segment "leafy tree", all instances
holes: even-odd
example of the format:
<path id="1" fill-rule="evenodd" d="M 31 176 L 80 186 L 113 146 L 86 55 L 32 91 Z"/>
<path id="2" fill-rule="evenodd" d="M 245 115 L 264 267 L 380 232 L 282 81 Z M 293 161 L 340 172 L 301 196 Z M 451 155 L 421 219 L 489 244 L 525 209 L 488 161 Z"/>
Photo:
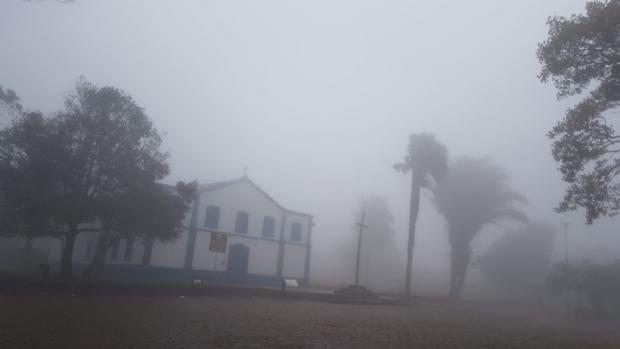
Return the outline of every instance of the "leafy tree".
<path id="1" fill-rule="evenodd" d="M 8 89 L 7 88 L 6 92 L 0 84 L 0 120 L 3 122 L 8 121 L 17 115 L 22 112 L 22 105 L 20 104 L 20 100 L 14 90 Z"/>
<path id="2" fill-rule="evenodd" d="M 389 206 L 385 198 L 374 195 L 367 197 L 362 197 L 359 201 L 358 207 L 353 215 L 354 220 L 359 220 L 365 210 L 365 223 L 368 227 L 363 230 L 362 242 L 360 254 L 360 282 L 364 285 L 376 290 L 377 289 L 389 290 L 399 284 L 395 277 L 402 271 L 402 262 L 394 241 L 395 231 L 393 227 L 394 219 Z M 348 275 L 352 276 L 355 270 L 359 226 L 353 224 L 351 228 L 351 237 L 342 247 L 343 266 Z"/>
<path id="3" fill-rule="evenodd" d="M 578 309 L 581 309 L 581 293 L 586 291 L 588 274 L 591 265 L 590 260 L 583 258 L 577 263 L 558 262 L 554 263 L 551 271 L 546 278 L 547 285 L 550 291 L 555 294 L 561 294 L 567 292 L 572 289 L 578 294 Z"/>
<path id="4" fill-rule="evenodd" d="M 102 268 L 106 251 L 122 239 L 139 241 L 146 245 L 154 240 L 161 242 L 173 242 L 179 238 L 183 230 L 182 222 L 190 207 L 197 184 L 196 182 L 189 183 L 179 182 L 175 187 L 169 188 L 154 184 L 150 186 L 129 191 L 120 195 L 109 198 L 103 202 L 102 209 L 98 217 L 98 224 L 103 230 L 99 238 L 97 250 L 89 266 L 84 273 L 86 277 L 97 267 Z"/>
<path id="5" fill-rule="evenodd" d="M 453 163 L 447 176 L 439 185 L 432 188 L 431 200 L 440 214 L 444 217 L 451 247 L 451 280 L 450 297 L 457 299 L 464 283 L 466 271 L 471 259 L 471 241 L 485 225 L 496 224 L 502 220 L 510 219 L 528 223 L 527 216 L 510 205 L 514 202 L 527 202 L 523 196 L 509 189 L 507 182 L 509 178 L 501 168 L 490 164 L 486 159 L 476 160 L 467 157 L 463 157 Z"/>
<path id="6" fill-rule="evenodd" d="M 6 228 L 3 234 L 18 234 L 28 237 L 43 235 L 64 238 L 64 247 L 61 269 L 61 278 L 70 279 L 72 272 L 72 257 L 76 235 L 85 232 L 119 231 L 119 234 L 157 233 L 153 238 L 165 241 L 177 235 L 176 229 L 149 230 L 144 227 L 154 227 L 166 220 L 165 227 L 176 227 L 189 208 L 188 196 L 193 194 L 194 185 L 179 184 L 183 205 L 174 198 L 162 199 L 163 192 L 156 189 L 155 183 L 169 174 L 168 154 L 159 150 L 163 138 L 143 111 L 126 92 L 112 87 L 97 87 L 80 78 L 74 91 L 65 97 L 65 110 L 50 118 L 45 118 L 39 113 L 24 113 L 15 119 L 11 126 L 0 132 L 0 226 Z M 152 205 L 156 210 L 142 209 L 130 210 L 128 206 L 136 202 L 146 202 L 155 197 L 175 212 L 165 215 L 160 207 Z"/>
<path id="7" fill-rule="evenodd" d="M 616 318 L 620 317 L 620 261 L 609 265 L 599 265 L 594 263 L 586 265 L 585 272 L 581 272 L 583 275 L 583 284 L 580 289 L 582 289 L 587 293 L 590 304 L 595 315 L 599 317 Z"/>
<path id="8" fill-rule="evenodd" d="M 555 160 L 559 162 L 564 181 L 570 184 L 562 201 L 555 210 L 559 212 L 573 211 L 580 207 L 586 208 L 586 223 L 590 224 L 601 216 L 612 216 L 618 213 L 620 206 L 620 184 L 614 180 L 620 171 L 619 145 L 620 136 L 615 134 L 612 122 L 608 120 L 620 103 L 620 0 L 586 2 L 586 15 L 574 15 L 569 18 L 558 16 L 548 18 L 549 36 L 547 40 L 539 44 L 537 52 L 538 61 L 543 65 L 539 77 L 542 82 L 552 81 L 558 90 L 557 97 L 561 99 L 588 91 L 587 95 L 575 106 L 567 110 L 563 119 L 547 135 L 554 140 L 552 151 Z"/>
<path id="9" fill-rule="evenodd" d="M 536 223 L 522 228 L 516 231 L 511 231 L 504 234 L 492 244 L 483 256 L 479 258 L 479 264 L 482 272 L 488 281 L 501 288 L 514 290 L 526 288 L 544 281 L 549 271 L 555 230 L 549 223 Z"/>
<path id="10" fill-rule="evenodd" d="M 17 95 L 14 90 L 8 89 L 7 88 L 6 92 L 0 84 L 0 101 L 1 101 L 7 106 L 19 112 L 23 111 L 22 110 L 22 106 L 19 102 L 21 101 Z"/>
<path id="11" fill-rule="evenodd" d="M 405 174 L 411 173 L 411 191 L 409 221 L 409 232 L 407 250 L 406 283 L 405 284 L 405 296 L 408 297 L 410 293 L 413 248 L 415 243 L 415 231 L 419 210 L 421 188 L 429 186 L 431 182 L 429 176 L 437 183 L 442 181 L 448 170 L 448 150 L 446 146 L 436 140 L 434 135 L 429 133 L 421 133 L 409 135 L 410 144 L 408 146 L 404 162 L 393 165 L 393 168 L 398 172 Z"/>

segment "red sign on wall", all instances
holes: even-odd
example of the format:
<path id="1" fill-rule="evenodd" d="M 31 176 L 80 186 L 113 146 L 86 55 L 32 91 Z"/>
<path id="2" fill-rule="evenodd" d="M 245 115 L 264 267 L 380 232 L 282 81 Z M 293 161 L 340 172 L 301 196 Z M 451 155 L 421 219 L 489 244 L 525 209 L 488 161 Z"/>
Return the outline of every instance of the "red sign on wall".
<path id="1" fill-rule="evenodd" d="M 226 252 L 227 242 L 227 235 L 225 234 L 215 233 L 211 233 L 209 249 L 211 251 L 224 253 Z"/>

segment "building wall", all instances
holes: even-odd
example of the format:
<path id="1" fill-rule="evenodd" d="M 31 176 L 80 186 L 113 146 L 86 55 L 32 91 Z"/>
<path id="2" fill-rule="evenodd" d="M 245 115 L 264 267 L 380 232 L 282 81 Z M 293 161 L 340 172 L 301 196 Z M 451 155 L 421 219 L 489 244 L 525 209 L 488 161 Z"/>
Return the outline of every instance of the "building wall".
<path id="1" fill-rule="evenodd" d="M 285 244 L 283 267 L 282 272 L 282 276 L 286 278 L 303 278 L 305 269 L 306 248 L 307 247 L 293 244 Z"/>
<path id="2" fill-rule="evenodd" d="M 163 244 L 165 243 L 154 242 L 153 247 L 150 264 L 152 266 L 161 267 L 184 268 L 185 259 L 185 255 L 187 247 L 188 237 L 188 231 L 185 230 L 179 239 L 174 242 Z"/>
<path id="3" fill-rule="evenodd" d="M 308 227 L 310 223 L 310 217 L 303 215 L 296 214 L 291 212 L 287 212 L 285 222 L 284 237 L 284 241 L 291 242 L 292 231 L 293 223 L 296 222 L 301 224 L 301 239 L 298 243 L 306 244 L 307 241 Z"/>
<path id="4" fill-rule="evenodd" d="M 270 239 L 278 240 L 280 224 L 282 217 L 282 210 L 247 182 L 242 182 L 231 186 L 200 194 L 200 203 L 197 214 L 197 228 L 204 228 L 206 209 L 208 205 L 212 205 L 220 207 L 220 213 L 219 226 L 217 230 L 227 232 L 234 232 L 236 220 L 237 212 L 242 211 L 248 212 L 249 216 L 248 229 L 248 236 L 262 237 L 263 220 L 265 216 L 272 216 L 275 220 L 275 229 L 274 236 Z"/>
<path id="5" fill-rule="evenodd" d="M 252 184 L 243 181 L 226 187 L 201 193 L 196 213 L 196 240 L 191 268 L 198 271 L 213 271 L 216 253 L 209 251 L 211 231 L 204 226 L 207 205 L 212 205 L 220 207 L 219 225 L 217 231 L 228 234 L 228 248 L 234 244 L 243 244 L 249 248 L 248 274 L 272 277 L 278 276 L 278 262 L 282 246 L 282 277 L 303 279 L 305 269 L 307 236 L 311 218 L 305 215 L 284 210 L 268 198 Z M 184 269 L 189 238 L 189 230 L 192 214 L 190 209 L 184 220 L 185 230 L 177 241 L 165 244 L 153 242 L 150 265 L 156 267 Z M 142 264 L 146 246 L 139 241 L 134 241 L 132 257 L 130 261 L 123 260 L 128 241 L 122 240 L 119 245 L 117 261 L 111 260 L 111 248 L 107 251 L 106 264 L 117 267 L 126 266 L 138 266 Z M 86 264 L 91 261 L 86 256 L 87 242 L 91 240 L 93 258 L 96 250 L 99 233 L 80 233 L 76 239 L 73 261 L 78 264 Z M 60 240 L 47 238 L 33 239 L 33 247 L 49 250 L 49 259 L 52 263 L 61 261 L 62 255 Z M 234 233 L 237 211 L 246 211 L 249 215 L 247 235 Z M 263 237 L 263 222 L 265 215 L 275 218 L 273 237 Z M 218 253 L 216 271 L 227 272 L 228 252 Z M 294 221 L 301 224 L 301 238 L 299 242 L 291 243 L 291 234 Z M 280 236 L 285 242 L 281 247 Z"/>
<path id="6" fill-rule="evenodd" d="M 268 275 L 275 276 L 277 273 L 277 267 L 279 248 L 279 244 L 270 241 L 254 240 L 255 241 L 240 242 L 251 248 L 250 249 L 248 272 L 249 274 Z"/>
<path id="7" fill-rule="evenodd" d="M 227 242 L 227 249 L 226 253 L 217 253 L 217 271 L 227 271 L 228 248 L 234 244 L 242 244 L 250 247 L 248 267 L 248 273 L 252 274 L 276 276 L 277 270 L 278 250 L 279 244 L 274 241 L 249 238 L 235 234 L 229 234 Z M 213 270 L 215 259 L 215 252 L 209 250 L 209 246 L 211 233 L 207 232 L 198 232 L 196 243 L 196 247 L 192 267 L 196 270 Z"/>
<path id="8" fill-rule="evenodd" d="M 119 241 L 119 248 L 118 253 L 117 260 L 112 260 L 111 257 L 112 248 L 108 249 L 106 257 L 106 264 L 115 265 L 140 265 L 142 264 L 145 247 L 144 243 L 140 241 L 134 241 L 133 248 L 133 252 L 130 260 L 126 261 L 124 257 L 127 246 L 127 240 L 123 240 Z"/>

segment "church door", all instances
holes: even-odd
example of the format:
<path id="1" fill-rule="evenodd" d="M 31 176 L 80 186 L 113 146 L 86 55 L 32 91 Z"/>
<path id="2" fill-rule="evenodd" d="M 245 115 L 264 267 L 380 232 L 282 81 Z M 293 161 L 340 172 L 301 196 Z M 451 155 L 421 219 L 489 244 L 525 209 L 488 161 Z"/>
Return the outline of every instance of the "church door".
<path id="1" fill-rule="evenodd" d="M 244 284 L 248 270 L 249 251 L 249 247 L 242 244 L 232 244 L 229 248 L 227 267 L 227 271 L 230 282 Z"/>

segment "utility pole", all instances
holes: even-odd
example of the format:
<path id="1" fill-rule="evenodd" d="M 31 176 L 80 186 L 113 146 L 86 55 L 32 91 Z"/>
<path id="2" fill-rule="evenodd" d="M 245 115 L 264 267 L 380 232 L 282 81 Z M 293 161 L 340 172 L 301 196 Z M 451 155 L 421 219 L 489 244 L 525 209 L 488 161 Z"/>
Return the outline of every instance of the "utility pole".
<path id="1" fill-rule="evenodd" d="M 355 224 L 360 226 L 358 241 L 357 256 L 356 267 L 355 282 L 355 286 L 358 286 L 359 265 L 361 246 L 362 238 L 362 234 L 363 228 L 368 228 L 368 227 L 364 225 L 365 211 L 363 211 L 362 216 L 361 222 L 359 223 L 355 223 Z"/>
<path id="2" fill-rule="evenodd" d="M 565 234 L 565 257 L 566 265 L 567 277 L 567 281 L 569 281 L 570 276 L 570 272 L 568 258 L 568 229 L 569 223 L 567 222 L 562 222 L 564 223 L 559 223 L 564 226 Z M 566 295 L 566 299 L 567 313 L 570 317 L 570 303 L 569 294 L 570 290 L 568 286 L 567 288 Z"/>

